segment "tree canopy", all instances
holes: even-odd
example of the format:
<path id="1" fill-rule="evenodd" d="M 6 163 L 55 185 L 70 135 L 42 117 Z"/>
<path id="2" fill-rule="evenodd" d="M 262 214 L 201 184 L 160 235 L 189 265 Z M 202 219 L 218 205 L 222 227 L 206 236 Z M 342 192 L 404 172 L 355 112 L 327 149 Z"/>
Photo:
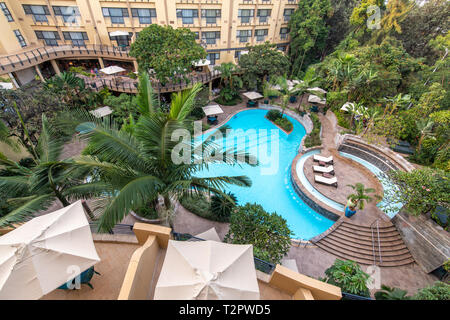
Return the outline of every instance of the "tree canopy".
<path id="1" fill-rule="evenodd" d="M 206 58 L 206 53 L 205 49 L 195 42 L 195 34 L 187 28 L 179 28 L 175 29 L 170 26 L 161 26 L 156 24 L 152 24 L 141 31 L 137 39 L 131 46 L 130 55 L 136 58 L 141 72 L 148 72 L 148 70 L 153 69 L 157 78 L 162 84 L 166 83 L 176 75 L 184 75 L 190 72 L 193 62 Z"/>

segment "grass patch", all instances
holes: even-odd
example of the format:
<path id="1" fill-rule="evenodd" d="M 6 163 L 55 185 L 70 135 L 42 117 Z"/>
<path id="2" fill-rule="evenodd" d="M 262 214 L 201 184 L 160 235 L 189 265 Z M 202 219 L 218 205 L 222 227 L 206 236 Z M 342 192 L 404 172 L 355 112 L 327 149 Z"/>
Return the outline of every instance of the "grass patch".
<path id="1" fill-rule="evenodd" d="M 204 218 L 208 220 L 220 222 L 229 222 L 229 217 L 225 218 L 219 217 L 212 212 L 211 208 L 211 204 L 209 200 L 206 196 L 196 195 L 191 196 L 187 195 L 180 199 L 181 205 L 188 210 L 198 216 Z"/>
<path id="2" fill-rule="evenodd" d="M 321 124 L 317 114 L 313 113 L 310 116 L 313 123 L 313 129 L 309 135 L 305 138 L 304 143 L 305 147 L 308 148 L 321 145 L 322 143 L 320 136 Z"/>
<path id="3" fill-rule="evenodd" d="M 336 115 L 338 125 L 343 128 L 348 129 L 350 129 L 350 122 L 348 118 L 347 120 L 347 117 L 339 111 L 337 110 L 338 111 L 334 111 L 335 117 Z"/>

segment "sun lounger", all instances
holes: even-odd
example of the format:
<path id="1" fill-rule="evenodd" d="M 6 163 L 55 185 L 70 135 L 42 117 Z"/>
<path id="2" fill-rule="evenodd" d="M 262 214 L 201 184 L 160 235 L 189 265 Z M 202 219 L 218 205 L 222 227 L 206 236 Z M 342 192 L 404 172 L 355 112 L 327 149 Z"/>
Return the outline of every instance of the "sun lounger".
<path id="1" fill-rule="evenodd" d="M 321 162 L 333 164 L 333 156 L 325 157 L 315 154 L 314 157 L 314 161 L 319 162 Z"/>
<path id="2" fill-rule="evenodd" d="M 315 181 L 316 183 L 320 183 L 326 185 L 333 186 L 337 188 L 338 186 L 337 182 L 337 178 L 336 177 L 329 179 L 331 178 L 326 178 L 321 176 L 315 175 Z"/>
<path id="3" fill-rule="evenodd" d="M 325 167 L 321 166 L 316 166 L 315 164 L 313 167 L 314 172 L 327 173 L 334 175 L 334 167 L 332 166 Z"/>

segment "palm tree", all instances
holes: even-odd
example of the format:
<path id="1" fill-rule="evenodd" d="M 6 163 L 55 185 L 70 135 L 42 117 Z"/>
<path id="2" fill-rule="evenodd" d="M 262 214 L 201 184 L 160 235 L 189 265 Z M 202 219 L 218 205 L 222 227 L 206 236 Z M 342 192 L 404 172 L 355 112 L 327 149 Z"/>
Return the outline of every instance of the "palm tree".
<path id="1" fill-rule="evenodd" d="M 366 194 L 370 193 L 374 193 L 376 190 L 372 188 L 365 188 L 365 186 L 361 183 L 357 183 L 354 185 L 348 185 L 346 186 L 350 187 L 357 192 L 353 194 L 350 194 L 347 198 L 347 199 L 351 199 L 357 206 L 359 203 L 359 209 L 363 211 L 365 204 L 365 202 L 369 203 L 374 199 Z M 374 197 L 378 199 L 381 198 L 377 195 Z"/>
<path id="2" fill-rule="evenodd" d="M 216 66 L 215 69 L 219 71 L 221 80 L 222 88 L 220 94 L 222 98 L 226 101 L 230 101 L 239 95 L 239 90 L 243 85 L 241 78 L 235 75 L 237 71 L 237 67 L 232 63 L 223 63 L 219 66 Z"/>
<path id="3" fill-rule="evenodd" d="M 10 136 L 10 132 L 7 126 L 0 120 L 0 141 L 8 146 L 14 151 L 18 151 L 18 145 Z M 0 151 L 0 156 L 2 156 L 2 154 Z"/>
<path id="4" fill-rule="evenodd" d="M 281 100 L 282 116 L 289 103 L 289 97 L 294 96 L 307 92 L 307 84 L 303 81 L 299 81 L 299 83 L 294 86 L 290 85 L 287 78 L 283 76 L 280 76 L 275 79 L 276 88 L 272 89 L 276 96 L 280 96 Z"/>
<path id="5" fill-rule="evenodd" d="M 194 142 L 194 138 L 181 142 L 172 140 L 173 135 L 182 132 L 193 133 L 193 121 L 187 118 L 195 104 L 195 97 L 202 88 L 201 84 L 195 84 L 192 89 L 173 94 L 170 112 L 166 113 L 148 108 L 150 112 L 140 117 L 132 133 L 120 129 L 117 123 L 110 119 L 95 119 L 86 111 L 77 111 L 75 117 L 93 122 L 95 127 L 91 132 L 82 134 L 80 138 L 89 140 L 88 154 L 74 160 L 71 169 L 95 173 L 95 178 L 110 186 L 111 190 L 95 201 L 98 206 L 93 210 L 100 216 L 98 229 L 108 231 L 131 211 L 162 201 L 161 219 L 171 226 L 174 213 L 172 202 L 187 194 L 210 192 L 230 198 L 223 190 L 230 184 L 246 187 L 251 186 L 251 181 L 245 176 L 196 177 L 195 173 L 211 164 L 219 162 L 217 155 L 222 154 L 229 164 L 238 164 L 242 158 L 246 162 L 254 161 L 248 153 L 232 150 L 221 150 L 209 139 L 201 143 Z M 172 160 L 181 155 L 185 161 Z"/>
<path id="6" fill-rule="evenodd" d="M 42 130 L 35 149 L 37 157 L 32 167 L 27 167 L 5 157 L 0 156 L 0 163 L 9 174 L 5 176 L 0 176 L 0 194 L 9 196 L 7 201 L 12 210 L 0 218 L 0 227 L 6 226 L 26 220 L 34 213 L 48 208 L 54 201 L 59 200 L 63 206 L 69 206 L 72 199 L 84 199 L 100 195 L 108 186 L 100 182 L 84 182 L 88 172 L 81 170 L 67 170 L 71 164 L 72 160 L 59 160 L 65 140 L 60 138 L 54 127 L 49 124 L 46 117 L 42 114 Z"/>
<path id="7" fill-rule="evenodd" d="M 433 131 L 434 122 L 432 120 L 428 119 L 421 119 L 416 122 L 417 129 L 418 129 L 420 133 L 420 137 L 418 143 L 417 150 L 421 151 L 421 148 L 423 141 L 426 137 L 432 136 L 434 135 L 432 131 Z"/>
<path id="8" fill-rule="evenodd" d="M 71 104 L 72 108 L 74 106 L 76 101 L 85 101 L 89 96 L 89 92 L 86 88 L 85 81 L 81 78 L 77 77 L 76 74 L 69 72 L 63 72 L 62 74 L 56 75 L 49 79 L 44 83 L 44 88 L 47 90 L 58 93 L 58 94 L 65 93 L 63 99 L 66 104 Z"/>
<path id="9" fill-rule="evenodd" d="M 378 116 L 380 112 L 377 110 L 373 108 L 371 108 L 365 109 L 364 107 L 363 115 L 366 120 L 367 120 L 367 124 L 365 129 L 362 135 L 363 137 L 366 135 L 377 120 L 380 119 Z"/>

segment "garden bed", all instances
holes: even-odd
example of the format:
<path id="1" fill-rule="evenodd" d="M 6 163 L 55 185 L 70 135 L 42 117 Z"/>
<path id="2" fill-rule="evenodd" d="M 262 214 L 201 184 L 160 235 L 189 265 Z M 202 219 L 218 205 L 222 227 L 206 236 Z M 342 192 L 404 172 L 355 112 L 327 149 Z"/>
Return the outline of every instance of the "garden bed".
<path id="1" fill-rule="evenodd" d="M 280 111 L 276 110 L 270 110 L 266 115 L 265 117 L 275 125 L 287 134 L 290 134 L 293 130 L 293 125 L 291 121 L 282 115 Z"/>
<path id="2" fill-rule="evenodd" d="M 204 196 L 200 196 L 186 196 L 180 199 L 180 204 L 186 209 L 192 213 L 202 218 L 213 221 L 222 222 L 229 222 L 229 218 L 227 219 L 222 218 L 213 213 L 211 209 L 211 204 L 208 197 Z"/>
<path id="3" fill-rule="evenodd" d="M 321 129 L 321 123 L 317 115 L 318 114 L 312 113 L 310 117 L 313 123 L 313 129 L 310 134 L 305 137 L 304 144 L 306 148 L 310 148 L 316 146 L 320 146 L 322 143 L 320 135 Z"/>

